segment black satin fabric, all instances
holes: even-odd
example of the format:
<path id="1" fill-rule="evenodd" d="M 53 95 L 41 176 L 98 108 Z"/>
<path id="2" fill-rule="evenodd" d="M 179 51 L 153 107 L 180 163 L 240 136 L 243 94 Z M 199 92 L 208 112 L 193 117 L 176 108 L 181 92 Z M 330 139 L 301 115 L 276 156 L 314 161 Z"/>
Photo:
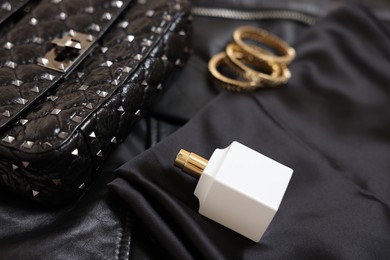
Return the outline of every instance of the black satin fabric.
<path id="1" fill-rule="evenodd" d="M 334 10 L 317 24 L 306 31 L 294 45 L 298 56 L 291 65 L 292 78 L 287 85 L 277 89 L 268 89 L 246 94 L 222 93 L 211 102 L 182 128 L 161 142 L 120 167 L 117 171 L 119 177 L 108 185 L 111 191 L 121 197 L 123 201 L 140 220 L 147 230 L 172 258 L 180 259 L 388 259 L 390 255 L 390 34 L 373 15 L 360 6 L 346 5 Z M 255 243 L 220 225 L 198 214 L 198 200 L 193 194 L 197 181 L 173 166 L 173 161 L 180 148 L 195 152 L 206 158 L 210 157 L 214 149 L 227 147 L 234 139 L 294 169 L 293 176 L 278 212 L 259 243 Z"/>

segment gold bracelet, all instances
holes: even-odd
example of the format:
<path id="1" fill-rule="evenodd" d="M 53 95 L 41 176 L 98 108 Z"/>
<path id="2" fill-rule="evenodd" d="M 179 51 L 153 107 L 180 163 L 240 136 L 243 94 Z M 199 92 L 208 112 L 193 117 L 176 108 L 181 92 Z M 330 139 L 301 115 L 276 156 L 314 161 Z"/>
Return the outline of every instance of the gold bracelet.
<path id="1" fill-rule="evenodd" d="M 231 69 L 237 74 L 243 78 L 246 79 L 244 74 L 238 70 L 232 65 L 225 52 L 222 52 L 217 54 L 212 57 L 208 64 L 208 70 L 221 86 L 227 90 L 236 92 L 245 91 L 249 91 L 258 88 L 257 83 L 251 80 L 243 81 L 227 77 L 221 73 L 218 69 L 223 65 L 227 65 Z"/>
<path id="2" fill-rule="evenodd" d="M 249 53 L 244 50 L 238 45 L 234 43 L 229 43 L 226 48 L 226 54 L 230 61 L 236 65 L 239 69 L 243 71 L 243 75 L 248 79 L 256 82 L 258 87 L 271 86 L 275 85 L 280 84 L 280 80 L 276 80 L 283 74 L 282 67 L 275 63 L 271 63 L 265 60 L 261 60 Z M 251 66 L 246 65 L 247 62 Z"/>
<path id="3" fill-rule="evenodd" d="M 273 82 L 274 86 L 278 86 L 284 84 L 286 84 L 291 77 L 291 73 L 286 64 L 278 64 L 279 67 L 280 65 L 280 71 L 281 73 L 273 78 Z"/>
<path id="4" fill-rule="evenodd" d="M 278 37 L 264 30 L 254 27 L 248 26 L 244 26 L 238 28 L 233 34 L 233 38 L 236 43 L 243 49 L 247 52 L 253 55 L 258 57 L 260 59 L 275 63 L 284 64 L 288 65 L 295 57 L 295 50 L 291 47 L 284 41 Z M 281 56 L 278 56 L 266 51 L 260 47 L 250 44 L 249 44 L 244 41 L 245 39 L 252 40 L 261 43 L 266 44 L 273 48 L 281 54 Z"/>
<path id="5" fill-rule="evenodd" d="M 225 51 L 216 55 L 209 61 L 208 68 L 211 74 L 218 83 L 224 88 L 230 91 L 249 91 L 264 87 L 275 87 L 287 83 L 291 75 L 287 66 L 295 56 L 295 50 L 282 40 L 276 36 L 263 30 L 254 27 L 244 26 L 237 29 L 233 34 L 234 43 L 228 44 Z M 261 47 L 254 44 L 247 43 L 248 40 L 268 45 L 279 53 L 279 56 Z M 224 75 L 220 69 L 223 66 L 227 66 L 237 77 L 234 78 Z"/>

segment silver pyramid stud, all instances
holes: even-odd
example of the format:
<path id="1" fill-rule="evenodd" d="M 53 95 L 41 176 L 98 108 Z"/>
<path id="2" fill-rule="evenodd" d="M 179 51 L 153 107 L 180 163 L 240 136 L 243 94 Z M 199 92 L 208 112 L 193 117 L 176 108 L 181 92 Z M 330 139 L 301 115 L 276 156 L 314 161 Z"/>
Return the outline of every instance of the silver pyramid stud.
<path id="1" fill-rule="evenodd" d="M 77 148 L 75 149 L 70 153 L 75 156 L 79 156 L 79 152 Z"/>
<path id="2" fill-rule="evenodd" d="M 180 30 L 182 31 L 179 31 L 179 35 L 184 36 L 186 35 L 186 32 L 184 30 Z"/>
<path id="3" fill-rule="evenodd" d="M 150 47 L 153 43 L 151 40 L 144 38 L 141 44 L 141 45 L 145 46 Z"/>
<path id="4" fill-rule="evenodd" d="M 67 138 L 69 134 L 67 132 L 61 131 L 58 135 L 59 138 L 63 140 Z"/>
<path id="5" fill-rule="evenodd" d="M 61 185 L 61 179 L 52 179 L 52 182 L 57 186 Z"/>
<path id="6" fill-rule="evenodd" d="M 113 62 L 108 60 L 104 62 L 101 64 L 101 66 L 110 67 L 112 66 Z"/>
<path id="7" fill-rule="evenodd" d="M 37 59 L 38 63 L 42 64 L 43 65 L 47 65 L 49 62 L 49 60 L 45 58 L 40 57 L 40 58 Z"/>
<path id="8" fill-rule="evenodd" d="M 103 98 L 107 96 L 108 94 L 108 92 L 104 91 L 99 91 L 101 90 L 97 91 L 97 94 L 98 96 Z"/>
<path id="9" fill-rule="evenodd" d="M 6 61 L 4 65 L 7 67 L 14 69 L 18 66 L 17 65 L 15 62 L 11 61 Z"/>
<path id="10" fill-rule="evenodd" d="M 155 13 L 155 11 L 153 10 L 148 10 L 145 14 L 146 17 L 153 17 Z"/>
<path id="11" fill-rule="evenodd" d="M 84 74 L 83 72 L 77 72 L 77 76 L 78 78 L 82 78 Z"/>
<path id="12" fill-rule="evenodd" d="M 138 54 L 134 56 L 134 59 L 140 61 L 142 59 L 142 55 Z"/>
<path id="13" fill-rule="evenodd" d="M 29 24 L 33 26 L 36 26 L 38 24 L 38 20 L 35 18 L 31 18 Z"/>
<path id="14" fill-rule="evenodd" d="M 91 103 L 89 103 L 85 105 L 85 108 L 89 109 L 93 109 L 93 104 Z"/>
<path id="15" fill-rule="evenodd" d="M 39 87 L 38 86 L 34 86 L 32 89 L 31 87 L 31 91 L 36 93 L 40 93 Z"/>
<path id="16" fill-rule="evenodd" d="M 94 38 L 90 33 L 87 37 L 87 41 L 91 42 L 95 39 Z"/>
<path id="17" fill-rule="evenodd" d="M 101 49 L 100 49 L 102 53 L 106 53 L 108 49 L 108 47 L 101 47 Z"/>
<path id="18" fill-rule="evenodd" d="M 32 191 L 33 197 L 36 197 L 39 193 L 39 191 L 33 190 Z"/>
<path id="19" fill-rule="evenodd" d="M 47 73 L 46 73 L 41 77 L 44 79 L 52 81 L 55 77 L 54 75 Z"/>
<path id="20" fill-rule="evenodd" d="M 140 4 L 146 4 L 147 2 L 147 0 L 138 0 L 137 3 Z"/>
<path id="21" fill-rule="evenodd" d="M 120 8 L 123 6 L 123 2 L 121 1 L 112 1 L 111 4 L 111 6 L 115 7 Z"/>
<path id="22" fill-rule="evenodd" d="M 148 84 L 146 80 L 143 80 L 141 84 L 141 85 L 146 86 L 148 86 Z"/>
<path id="23" fill-rule="evenodd" d="M 84 190 L 86 185 L 84 184 L 86 183 L 81 183 L 83 184 L 80 184 L 78 188 L 82 190 Z"/>
<path id="24" fill-rule="evenodd" d="M 126 21 L 122 21 L 124 22 L 120 22 L 118 25 L 119 29 L 120 28 L 126 29 L 127 28 L 129 23 Z"/>
<path id="25" fill-rule="evenodd" d="M 11 114 L 9 110 L 4 110 L 6 111 L 1 114 L 5 117 L 9 117 L 7 118 L 11 117 Z"/>
<path id="26" fill-rule="evenodd" d="M 28 120 L 26 119 L 20 119 L 19 122 L 21 125 L 26 125 L 28 122 Z"/>
<path id="27" fill-rule="evenodd" d="M 51 113 L 53 115 L 57 115 L 63 110 L 56 108 L 52 110 Z"/>
<path id="28" fill-rule="evenodd" d="M 3 3 L 1 7 L 3 9 L 7 11 L 11 11 L 12 7 L 10 3 L 11 2 L 6 1 L 8 2 Z"/>
<path id="29" fill-rule="evenodd" d="M 167 56 L 164 54 L 161 58 L 161 60 L 166 61 L 168 60 Z"/>
<path id="30" fill-rule="evenodd" d="M 99 157 L 103 157 L 103 155 L 102 150 L 99 150 L 96 155 Z"/>
<path id="31" fill-rule="evenodd" d="M 161 83 L 157 86 L 157 90 L 162 90 L 163 88 Z"/>
<path id="32" fill-rule="evenodd" d="M 49 96 L 48 95 L 47 100 L 54 101 L 58 99 L 58 96 L 57 96 L 51 95 L 53 96 Z"/>
<path id="33" fill-rule="evenodd" d="M 11 50 L 13 48 L 14 44 L 10 42 L 7 42 L 2 46 L 6 49 Z"/>
<path id="34" fill-rule="evenodd" d="M 19 98 L 18 98 L 14 101 L 17 103 L 21 105 L 23 105 L 27 103 L 29 101 L 27 99 Z"/>
<path id="35" fill-rule="evenodd" d="M 89 135 L 89 137 L 94 138 L 96 138 L 96 135 L 94 131 L 92 131 Z"/>
<path id="36" fill-rule="evenodd" d="M 26 161 L 22 161 L 23 166 L 26 168 L 28 167 L 30 163 Z"/>
<path id="37" fill-rule="evenodd" d="M 77 34 L 76 33 L 72 28 L 70 31 L 69 29 L 68 35 L 72 37 L 73 37 Z"/>
<path id="38" fill-rule="evenodd" d="M 85 8 L 84 11 L 88 13 L 92 13 L 90 14 L 94 13 L 94 7 L 93 6 L 89 6 Z"/>
<path id="39" fill-rule="evenodd" d="M 175 61 L 175 65 L 180 66 L 182 65 L 181 61 L 182 60 L 178 59 Z"/>
<path id="40" fill-rule="evenodd" d="M 115 79 L 115 80 L 112 81 L 111 84 L 117 86 L 119 83 L 119 81 Z"/>
<path id="41" fill-rule="evenodd" d="M 71 119 L 73 122 L 80 123 L 81 123 L 83 119 L 81 116 L 75 116 Z"/>
<path id="42" fill-rule="evenodd" d="M 65 71 L 65 66 L 62 62 L 59 66 L 58 64 L 58 69 L 62 71 Z"/>
<path id="43" fill-rule="evenodd" d="M 133 69 L 131 67 L 125 66 L 122 70 L 123 72 L 128 73 Z"/>
<path id="44" fill-rule="evenodd" d="M 125 38 L 125 40 L 129 42 L 133 42 L 135 38 L 135 36 L 133 35 L 127 35 Z"/>
<path id="45" fill-rule="evenodd" d="M 42 44 L 44 40 L 42 38 L 34 36 L 32 40 L 32 42 L 38 44 Z"/>
<path id="46" fill-rule="evenodd" d="M 174 9 L 178 11 L 182 10 L 181 9 L 181 6 L 178 2 L 176 5 L 175 3 Z"/>
<path id="47" fill-rule="evenodd" d="M 157 34 L 161 34 L 163 31 L 164 30 L 160 27 L 154 27 L 152 28 L 152 32 L 153 32 Z"/>
<path id="48" fill-rule="evenodd" d="M 15 80 L 11 82 L 13 85 L 17 86 L 21 86 L 23 83 L 23 81 L 19 80 Z"/>
<path id="49" fill-rule="evenodd" d="M 87 85 L 81 85 L 78 89 L 78 90 L 84 91 L 88 89 L 90 87 Z"/>
<path id="50" fill-rule="evenodd" d="M 124 106 L 119 106 L 117 109 L 118 112 L 124 112 L 125 111 L 123 107 Z"/>
<path id="51" fill-rule="evenodd" d="M 139 108 L 135 113 L 136 116 L 141 116 L 141 112 Z"/>
<path id="52" fill-rule="evenodd" d="M 13 171 L 17 170 L 19 167 L 17 165 L 13 164 L 12 163 L 12 167 Z"/>
<path id="53" fill-rule="evenodd" d="M 61 12 L 58 17 L 61 19 L 59 20 L 66 20 L 67 16 L 67 14 L 63 12 Z"/>
<path id="54" fill-rule="evenodd" d="M 94 23 L 93 22 L 90 26 L 90 29 L 94 31 L 99 32 L 101 30 L 99 25 L 98 25 Z"/>
<path id="55" fill-rule="evenodd" d="M 102 19 L 105 20 L 111 20 L 112 16 L 111 13 L 106 12 L 102 15 Z"/>
<path id="56" fill-rule="evenodd" d="M 27 149 L 31 149 L 34 144 L 34 142 L 32 141 L 24 141 L 22 145 L 22 147 Z"/>
<path id="57" fill-rule="evenodd" d="M 117 138 L 115 136 L 111 138 L 110 142 L 116 144 L 117 144 Z"/>
<path id="58" fill-rule="evenodd" d="M 14 142 L 15 138 L 15 137 L 8 135 L 2 139 L 2 141 L 10 144 Z"/>
<path id="59" fill-rule="evenodd" d="M 52 3 L 57 4 L 61 3 L 63 1 L 61 0 L 52 0 Z"/>
<path id="60" fill-rule="evenodd" d="M 163 17 L 164 20 L 169 22 L 170 21 L 172 20 L 172 16 L 168 14 L 164 14 Z"/>

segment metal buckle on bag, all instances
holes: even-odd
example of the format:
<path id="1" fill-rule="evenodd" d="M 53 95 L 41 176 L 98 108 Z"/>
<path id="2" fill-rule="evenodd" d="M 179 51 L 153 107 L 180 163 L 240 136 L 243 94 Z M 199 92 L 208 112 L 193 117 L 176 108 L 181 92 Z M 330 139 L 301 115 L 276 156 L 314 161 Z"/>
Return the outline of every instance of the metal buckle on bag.
<path id="1" fill-rule="evenodd" d="M 70 30 L 67 35 L 61 38 L 56 38 L 52 40 L 52 43 L 56 45 L 42 58 L 38 61 L 38 65 L 61 72 L 66 72 L 70 68 L 72 64 L 79 60 L 84 52 L 89 49 L 92 44 L 94 39 L 92 35 L 90 35 Z"/>

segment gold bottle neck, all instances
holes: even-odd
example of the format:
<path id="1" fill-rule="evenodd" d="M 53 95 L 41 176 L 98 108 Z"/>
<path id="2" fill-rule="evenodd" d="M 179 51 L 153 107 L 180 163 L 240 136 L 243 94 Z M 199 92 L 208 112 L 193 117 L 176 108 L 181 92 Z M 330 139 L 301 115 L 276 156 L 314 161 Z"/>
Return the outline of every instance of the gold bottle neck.
<path id="1" fill-rule="evenodd" d="M 194 153 L 181 149 L 178 154 L 175 160 L 175 166 L 179 167 L 180 168 L 185 172 L 198 179 L 203 172 L 209 161 L 200 156 Z"/>

